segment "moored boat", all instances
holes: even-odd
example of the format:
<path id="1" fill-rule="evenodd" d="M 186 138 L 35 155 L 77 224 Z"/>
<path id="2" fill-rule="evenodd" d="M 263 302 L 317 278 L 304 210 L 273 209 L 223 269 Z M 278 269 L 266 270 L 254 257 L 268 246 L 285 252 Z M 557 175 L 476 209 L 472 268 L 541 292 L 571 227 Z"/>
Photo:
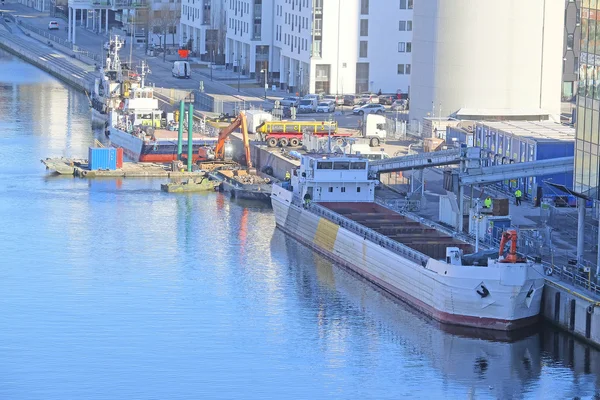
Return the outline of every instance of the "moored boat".
<path id="1" fill-rule="evenodd" d="M 359 157 L 324 155 L 302 156 L 300 169 L 294 171 L 290 190 L 285 185 L 273 184 L 271 198 L 277 226 L 291 236 L 341 265 L 355 272 L 429 316 L 441 322 L 462 326 L 509 331 L 530 325 L 538 320 L 544 282 L 543 267 L 530 261 L 511 258 L 488 259 L 486 265 L 470 265 L 462 255 L 473 252 L 473 246 L 438 229 L 395 212 L 375 203 L 375 188 L 377 181 L 369 178 L 368 160 Z"/>
<path id="2" fill-rule="evenodd" d="M 111 110 L 109 119 L 108 134 L 112 146 L 122 148 L 126 157 L 132 161 L 165 163 L 177 160 L 178 144 L 178 133 L 174 121 L 167 121 L 166 114 L 160 109 L 152 87 L 144 87 L 147 68 L 143 62 L 139 82 L 131 82 L 124 99 L 116 109 Z M 197 161 L 200 148 L 215 145 L 217 141 L 217 137 L 210 137 L 194 132 L 192 137 L 193 155 L 193 161 Z M 187 133 L 182 140 L 182 155 L 188 155 Z"/>

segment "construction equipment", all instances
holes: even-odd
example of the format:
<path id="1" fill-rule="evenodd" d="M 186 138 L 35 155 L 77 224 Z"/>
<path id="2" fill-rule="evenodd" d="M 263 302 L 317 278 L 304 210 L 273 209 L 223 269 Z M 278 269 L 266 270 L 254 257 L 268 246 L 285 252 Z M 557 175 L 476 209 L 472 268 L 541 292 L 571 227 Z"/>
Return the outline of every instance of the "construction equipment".
<path id="1" fill-rule="evenodd" d="M 499 262 L 504 263 L 516 263 L 525 261 L 517 255 L 517 230 L 508 230 L 503 232 L 499 248 Z M 508 255 L 504 256 L 504 249 L 508 242 L 510 242 L 510 247 Z"/>
<path id="2" fill-rule="evenodd" d="M 301 144 L 303 133 L 311 133 L 317 136 L 326 136 L 330 135 L 335 138 L 342 136 L 351 136 L 352 132 L 344 133 L 338 132 L 338 126 L 336 121 L 266 121 L 256 128 L 256 133 L 260 135 L 262 141 L 266 141 L 268 147 L 274 147 L 278 146 L 283 147 L 289 146 L 296 147 Z"/>
<path id="3" fill-rule="evenodd" d="M 214 160 L 224 160 L 225 156 L 225 143 L 230 134 L 236 129 L 240 128 L 242 132 L 242 138 L 245 152 L 246 164 L 248 170 L 252 169 L 249 140 L 247 128 L 247 121 L 244 113 L 240 112 L 233 122 L 228 126 L 220 131 L 217 144 L 214 151 Z"/>

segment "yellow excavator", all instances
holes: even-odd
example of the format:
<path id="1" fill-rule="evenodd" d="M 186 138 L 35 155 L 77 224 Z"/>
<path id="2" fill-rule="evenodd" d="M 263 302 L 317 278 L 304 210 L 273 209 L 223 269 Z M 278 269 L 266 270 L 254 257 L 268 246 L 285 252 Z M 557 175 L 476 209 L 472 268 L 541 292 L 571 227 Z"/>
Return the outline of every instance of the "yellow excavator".
<path id="1" fill-rule="evenodd" d="M 237 129 L 240 128 L 242 133 L 242 137 L 245 153 L 245 159 L 248 171 L 252 170 L 252 165 L 250 151 L 249 139 L 247 127 L 247 120 L 244 112 L 240 112 L 230 125 L 222 129 L 219 134 L 217 144 L 214 150 L 207 148 L 200 148 L 198 154 L 200 162 L 204 161 L 225 162 L 225 144 L 228 137 L 232 133 Z"/>

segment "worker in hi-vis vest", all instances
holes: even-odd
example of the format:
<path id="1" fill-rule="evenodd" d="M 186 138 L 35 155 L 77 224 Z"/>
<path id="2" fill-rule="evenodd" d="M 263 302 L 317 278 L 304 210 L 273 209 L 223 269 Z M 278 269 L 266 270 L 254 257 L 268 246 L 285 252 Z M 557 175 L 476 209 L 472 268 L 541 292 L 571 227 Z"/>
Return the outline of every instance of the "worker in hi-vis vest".
<path id="1" fill-rule="evenodd" d="M 520 189 L 517 189 L 515 192 L 515 202 L 517 206 L 521 205 L 522 195 L 522 193 Z"/>
<path id="2" fill-rule="evenodd" d="M 488 197 L 484 200 L 484 207 L 487 208 L 491 208 L 492 204 L 492 200 L 490 196 L 486 196 Z"/>

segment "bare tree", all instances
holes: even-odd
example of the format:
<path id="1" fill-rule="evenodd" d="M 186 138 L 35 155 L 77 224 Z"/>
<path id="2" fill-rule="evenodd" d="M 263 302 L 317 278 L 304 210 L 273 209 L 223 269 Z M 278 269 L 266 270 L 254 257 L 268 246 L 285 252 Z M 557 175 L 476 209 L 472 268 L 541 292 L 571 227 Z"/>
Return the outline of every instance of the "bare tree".
<path id="1" fill-rule="evenodd" d="M 175 43 L 175 36 L 180 17 L 180 8 L 174 9 L 173 10 L 172 5 L 176 5 L 178 3 L 161 3 L 158 8 L 153 10 L 150 24 L 152 28 L 152 33 L 160 35 L 159 37 L 163 48 L 163 61 L 166 60 L 166 46 L 167 34 L 172 34 L 173 43 Z"/>
<path id="2" fill-rule="evenodd" d="M 211 38 L 209 52 L 209 56 L 214 63 L 213 57 L 219 55 L 224 54 L 225 50 L 225 43 L 227 30 L 226 25 L 226 17 L 225 10 L 223 6 L 219 7 L 219 12 L 212 13 L 211 18 L 211 34 L 209 37 L 208 31 L 206 36 Z"/>

